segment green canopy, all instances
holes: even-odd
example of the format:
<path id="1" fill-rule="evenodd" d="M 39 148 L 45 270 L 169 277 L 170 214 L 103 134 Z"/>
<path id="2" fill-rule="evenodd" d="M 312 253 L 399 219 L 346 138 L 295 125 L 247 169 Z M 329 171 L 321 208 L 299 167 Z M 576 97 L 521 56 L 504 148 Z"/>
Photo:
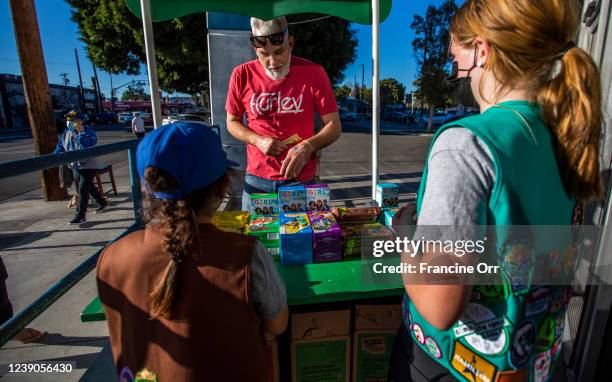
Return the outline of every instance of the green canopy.
<path id="1" fill-rule="evenodd" d="M 150 0 L 152 21 L 162 21 L 200 12 L 221 12 L 238 14 L 255 17 L 266 20 L 285 15 L 300 13 L 317 13 L 336 16 L 354 22 L 362 24 L 372 24 L 372 6 L 370 0 L 234 0 L 230 1 L 226 0 Z M 380 0 L 380 22 L 386 19 L 391 9 L 391 0 Z M 136 16 L 141 17 L 140 0 L 126 0 L 127 6 Z"/>

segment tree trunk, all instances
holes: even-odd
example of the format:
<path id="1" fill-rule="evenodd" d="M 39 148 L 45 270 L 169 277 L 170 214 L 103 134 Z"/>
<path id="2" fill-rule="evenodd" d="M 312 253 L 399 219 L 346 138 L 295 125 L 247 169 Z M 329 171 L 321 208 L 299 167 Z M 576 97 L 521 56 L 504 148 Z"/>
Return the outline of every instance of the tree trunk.
<path id="1" fill-rule="evenodd" d="M 41 43 L 34 0 L 9 0 L 17 46 L 20 59 L 21 72 L 28 113 L 28 117 L 34 140 L 36 155 L 44 155 L 52 153 L 57 143 L 57 133 L 53 113 L 51 96 Z M 41 184 L 45 200 L 50 201 L 63 200 L 67 195 L 66 190 L 60 187 L 58 169 L 43 170 L 40 174 Z"/>
<path id="2" fill-rule="evenodd" d="M 429 109 L 429 114 L 427 130 L 428 133 L 431 133 L 433 129 L 433 116 L 435 111 L 435 107 L 434 106 L 430 106 Z"/>

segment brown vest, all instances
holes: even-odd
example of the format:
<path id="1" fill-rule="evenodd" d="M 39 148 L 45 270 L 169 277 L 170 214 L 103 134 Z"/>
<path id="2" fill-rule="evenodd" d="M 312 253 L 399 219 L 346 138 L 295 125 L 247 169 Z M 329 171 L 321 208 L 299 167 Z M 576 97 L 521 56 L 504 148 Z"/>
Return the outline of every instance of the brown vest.
<path id="1" fill-rule="evenodd" d="M 99 258 L 97 272 L 98 291 L 106 313 L 113 356 L 118 373 L 126 366 L 135 374 L 144 368 L 154 371 L 160 381 L 264 381 L 267 377 L 262 325 L 252 305 L 250 271 L 254 239 L 243 235 L 221 231 L 212 225 L 203 223 L 200 227 L 199 240 L 192 252 L 193 256 L 187 256 L 179 265 L 174 308 L 170 318 L 152 319 L 149 313 L 149 296 L 157 276 L 162 272 L 170 260 L 170 256 L 162 250 L 163 233 L 159 228 L 150 226 L 143 230 L 132 233 L 107 247 Z"/>

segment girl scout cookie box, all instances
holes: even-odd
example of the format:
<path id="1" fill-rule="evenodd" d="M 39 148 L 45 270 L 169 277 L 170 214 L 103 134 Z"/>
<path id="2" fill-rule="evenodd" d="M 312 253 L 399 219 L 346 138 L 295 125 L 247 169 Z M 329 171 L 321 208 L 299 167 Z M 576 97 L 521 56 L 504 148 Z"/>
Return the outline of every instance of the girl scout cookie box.
<path id="1" fill-rule="evenodd" d="M 280 236 L 279 231 L 280 229 L 279 218 L 275 216 L 264 216 L 260 217 L 253 217 L 248 225 L 246 229 L 246 235 L 255 236 L 274 258 L 278 258 L 280 253 Z"/>
<path id="2" fill-rule="evenodd" d="M 384 209 L 380 216 L 380 223 L 385 225 L 386 226 L 391 227 L 392 225 L 392 219 L 395 214 L 399 211 L 399 207 L 392 207 L 390 208 Z"/>
<path id="3" fill-rule="evenodd" d="M 306 192 L 307 211 L 326 211 L 330 210 L 330 192 L 329 187 L 325 184 L 314 184 L 305 186 Z"/>
<path id="4" fill-rule="evenodd" d="M 377 221 L 379 217 L 381 210 L 379 207 L 360 207 L 352 208 L 340 207 L 336 207 L 331 210 L 336 219 L 342 228 L 345 226 L 358 224 L 373 223 Z"/>
<path id="5" fill-rule="evenodd" d="M 317 382 L 324 381 L 349 382 L 350 370 L 350 323 L 351 315 L 350 310 L 342 310 L 338 311 L 332 311 L 292 314 L 291 351 L 292 382 Z"/>
<path id="6" fill-rule="evenodd" d="M 282 264 L 305 264 L 312 263 L 313 259 L 312 248 L 312 236 L 313 232 L 306 213 L 289 213 L 280 215 L 281 261 Z"/>
<path id="7" fill-rule="evenodd" d="M 249 220 L 249 212 L 243 211 L 224 211 L 220 212 L 214 212 L 212 219 L 212 223 L 219 228 L 223 230 L 235 232 L 239 233 L 243 233 L 244 229 L 247 224 Z"/>
<path id="8" fill-rule="evenodd" d="M 317 263 L 318 262 L 337 261 L 341 260 L 341 241 L 340 228 L 331 212 L 309 212 L 308 215 L 313 231 L 313 262 Z"/>
<path id="9" fill-rule="evenodd" d="M 251 194 L 250 199 L 251 197 L 251 216 L 270 216 L 279 214 L 278 201 L 278 195 L 274 193 L 270 194 Z"/>
<path id="10" fill-rule="evenodd" d="M 281 213 L 300 212 L 306 212 L 306 190 L 304 186 L 287 186 L 285 187 L 280 187 L 278 191 L 278 205 Z"/>
<path id="11" fill-rule="evenodd" d="M 394 339 L 402 319 L 401 305 L 355 305 L 353 344 L 353 365 L 352 382 L 371 381 L 386 381 L 390 355 Z"/>
<path id="12" fill-rule="evenodd" d="M 399 201 L 399 187 L 397 184 L 389 183 L 379 184 L 376 187 L 375 200 L 380 207 L 385 208 L 394 207 L 398 207 Z"/>

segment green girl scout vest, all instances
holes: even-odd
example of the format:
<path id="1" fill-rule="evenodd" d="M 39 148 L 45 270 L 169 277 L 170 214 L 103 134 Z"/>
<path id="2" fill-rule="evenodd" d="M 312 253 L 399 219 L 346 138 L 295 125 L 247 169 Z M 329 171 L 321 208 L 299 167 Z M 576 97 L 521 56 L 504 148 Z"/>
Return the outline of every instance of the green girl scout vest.
<path id="1" fill-rule="evenodd" d="M 558 237 L 552 241 L 543 240 L 544 243 L 513 241 L 509 226 L 559 225 L 570 226 L 575 202 L 564 190 L 555 156 L 551 133 L 542 120 L 538 106 L 524 101 L 508 101 L 490 108 L 483 113 L 442 126 L 436 134 L 432 142 L 445 130 L 457 126 L 467 128 L 485 143 L 492 154 L 496 177 L 487 207 L 487 225 L 495 227 L 494 253 L 501 272 L 499 283 L 495 285 L 475 285 L 464 315 L 449 330 L 441 331 L 428 324 L 405 294 L 403 305 L 403 320 L 406 327 L 420 347 L 461 381 L 480 382 L 505 382 L 522 381 L 545 382 L 551 379 L 554 361 L 560 356 L 565 310 L 570 298 L 570 288 L 566 286 L 543 286 L 530 284 L 534 275 L 557 270 L 562 266 L 568 273 L 572 266 L 573 252 L 568 240 Z M 418 192 L 417 209 L 419 213 L 426 183 L 427 168 L 426 164 Z"/>

